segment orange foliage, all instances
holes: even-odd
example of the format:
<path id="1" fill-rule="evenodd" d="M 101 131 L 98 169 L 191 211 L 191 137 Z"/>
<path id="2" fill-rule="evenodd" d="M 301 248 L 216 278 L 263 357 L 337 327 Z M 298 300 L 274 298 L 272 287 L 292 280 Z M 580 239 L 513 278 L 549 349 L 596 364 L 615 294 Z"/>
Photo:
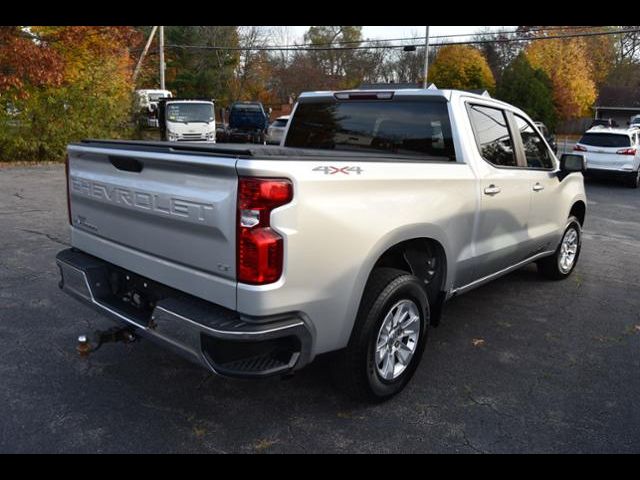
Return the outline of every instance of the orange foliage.
<path id="1" fill-rule="evenodd" d="M 27 30 L 17 26 L 0 26 L 0 93 L 10 91 L 18 96 L 22 96 L 24 92 L 22 90 L 26 83 L 37 86 L 58 85 L 62 82 L 63 72 L 60 56 L 52 50 L 47 42 L 37 42 Z"/>
<path id="2" fill-rule="evenodd" d="M 593 65 L 588 57 L 586 42 L 581 38 L 571 38 L 567 39 L 552 39 L 532 42 L 526 49 L 526 56 L 533 67 L 543 70 L 550 77 L 553 87 L 554 103 L 560 118 L 567 119 L 590 115 L 590 109 L 594 103 L 597 95 L 595 83 L 593 77 Z"/>

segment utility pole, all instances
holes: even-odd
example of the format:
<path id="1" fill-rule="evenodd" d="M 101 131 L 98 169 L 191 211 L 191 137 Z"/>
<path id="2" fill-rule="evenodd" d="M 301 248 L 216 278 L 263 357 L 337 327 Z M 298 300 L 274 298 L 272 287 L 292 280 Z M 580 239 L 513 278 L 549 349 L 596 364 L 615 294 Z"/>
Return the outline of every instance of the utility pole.
<path id="1" fill-rule="evenodd" d="M 157 30 L 158 30 L 158 26 L 154 26 L 150 34 L 146 44 L 138 62 L 135 68 L 133 75 L 133 83 L 135 84 L 137 78 L 140 72 L 141 67 L 150 47 Z"/>
<path id="2" fill-rule="evenodd" d="M 424 81 L 424 89 L 427 89 L 429 85 L 428 83 L 429 63 L 429 53 L 430 37 L 429 35 L 430 31 L 430 27 L 426 25 L 425 51 L 425 58 Z"/>
<path id="3" fill-rule="evenodd" d="M 160 89 L 165 91 L 165 70 L 164 45 L 164 26 L 159 26 L 159 48 L 160 70 Z"/>

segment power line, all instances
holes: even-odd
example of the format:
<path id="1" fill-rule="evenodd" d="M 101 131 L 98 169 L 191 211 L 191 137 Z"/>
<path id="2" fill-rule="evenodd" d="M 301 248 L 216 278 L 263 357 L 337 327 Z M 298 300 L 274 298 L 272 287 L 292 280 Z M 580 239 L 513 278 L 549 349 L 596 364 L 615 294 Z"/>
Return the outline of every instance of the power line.
<path id="1" fill-rule="evenodd" d="M 602 28 L 597 26 L 551 26 L 549 27 L 544 27 L 527 30 L 515 30 L 495 31 L 481 32 L 462 34 L 454 34 L 430 36 L 431 39 L 439 39 L 452 38 L 467 37 L 490 36 L 505 35 L 521 33 L 527 34 L 533 32 L 564 30 L 579 30 L 587 28 Z M 425 42 L 426 36 L 418 36 L 416 37 L 386 38 L 387 39 L 370 39 L 346 41 L 338 41 L 331 43 L 295 43 L 292 45 L 280 45 L 283 47 L 298 47 L 311 46 L 316 47 L 323 46 L 346 45 L 368 43 L 378 43 L 402 41 L 418 41 Z"/>
<path id="2" fill-rule="evenodd" d="M 377 48 L 384 46 L 391 48 L 403 48 L 407 46 L 413 46 L 410 44 L 396 45 L 383 45 L 388 42 L 424 42 L 427 38 L 423 36 L 421 37 L 410 37 L 345 41 L 338 41 L 331 43 L 310 43 L 278 45 L 269 45 L 262 47 L 224 47 L 201 45 L 203 46 L 173 45 L 170 47 L 179 48 L 226 50 L 247 51 L 253 51 L 271 49 L 274 51 L 286 51 L 305 50 L 304 47 L 309 47 L 307 51 L 321 51 L 321 47 L 330 47 L 331 51 L 337 49 L 336 45 L 354 45 L 360 49 Z M 601 28 L 596 26 L 551 26 L 525 30 L 512 30 L 485 32 L 481 32 L 469 34 L 453 34 L 447 35 L 431 36 L 431 39 L 441 39 L 465 37 L 498 36 L 502 35 L 519 34 L 529 34 L 533 32 L 542 32 L 562 30 L 569 31 L 588 29 Z M 361 44 L 369 44 L 373 43 L 378 45 L 369 47 Z M 517 41 L 527 41 L 528 39 L 524 37 Z M 133 49 L 132 52 L 136 52 L 141 49 Z M 617 30 L 615 34 L 624 33 Z M 441 42 L 436 45 L 443 45 L 446 43 Z"/>
<path id="3" fill-rule="evenodd" d="M 339 51 L 378 50 L 402 49 L 412 45 L 405 44 L 399 45 L 381 45 L 334 47 L 290 46 L 233 47 L 210 46 L 204 45 L 188 45 L 168 44 L 165 48 L 190 50 L 236 51 L 243 52 L 250 51 L 259 52 L 282 51 L 304 51 L 308 52 Z M 453 45 L 473 45 L 509 43 L 524 43 L 534 41 L 540 41 L 558 39 L 565 39 L 585 37 L 606 36 L 617 35 L 629 33 L 639 33 L 640 29 L 630 29 L 626 30 L 620 30 L 596 32 L 586 32 L 573 34 L 551 35 L 516 38 L 503 38 L 480 40 L 441 42 L 433 45 L 439 47 Z"/>

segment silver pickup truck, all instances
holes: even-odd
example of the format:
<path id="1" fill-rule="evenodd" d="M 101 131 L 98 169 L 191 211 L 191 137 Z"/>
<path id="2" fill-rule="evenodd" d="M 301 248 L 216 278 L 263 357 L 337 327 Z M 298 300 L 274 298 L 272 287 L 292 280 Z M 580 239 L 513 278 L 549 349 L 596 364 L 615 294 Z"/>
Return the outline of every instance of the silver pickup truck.
<path id="1" fill-rule="evenodd" d="M 67 176 L 72 248 L 58 254 L 62 289 L 139 335 L 155 339 L 220 375 L 247 378 L 287 375 L 306 366 L 319 355 L 335 351 L 333 361 L 346 388 L 360 396 L 380 402 L 403 389 L 418 366 L 427 338 L 428 327 L 438 325 L 445 301 L 535 261 L 544 276 L 558 280 L 569 277 L 578 262 L 587 203 L 583 183 L 584 157 L 566 154 L 559 162 L 526 113 L 493 99 L 464 92 L 431 89 L 422 90 L 320 92 L 304 94 L 299 99 L 281 146 L 176 144 L 139 142 L 87 141 L 69 146 Z"/>

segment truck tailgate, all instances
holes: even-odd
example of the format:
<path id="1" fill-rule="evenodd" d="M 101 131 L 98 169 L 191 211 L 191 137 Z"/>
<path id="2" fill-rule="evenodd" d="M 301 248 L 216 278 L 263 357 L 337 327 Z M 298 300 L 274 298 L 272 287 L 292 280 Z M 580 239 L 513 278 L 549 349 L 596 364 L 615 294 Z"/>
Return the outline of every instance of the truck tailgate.
<path id="1" fill-rule="evenodd" d="M 73 247 L 157 281 L 229 308 L 235 308 L 236 270 L 236 201 L 237 187 L 236 158 L 229 156 L 206 155 L 151 147 L 130 149 L 88 145 L 69 146 L 69 187 Z"/>

